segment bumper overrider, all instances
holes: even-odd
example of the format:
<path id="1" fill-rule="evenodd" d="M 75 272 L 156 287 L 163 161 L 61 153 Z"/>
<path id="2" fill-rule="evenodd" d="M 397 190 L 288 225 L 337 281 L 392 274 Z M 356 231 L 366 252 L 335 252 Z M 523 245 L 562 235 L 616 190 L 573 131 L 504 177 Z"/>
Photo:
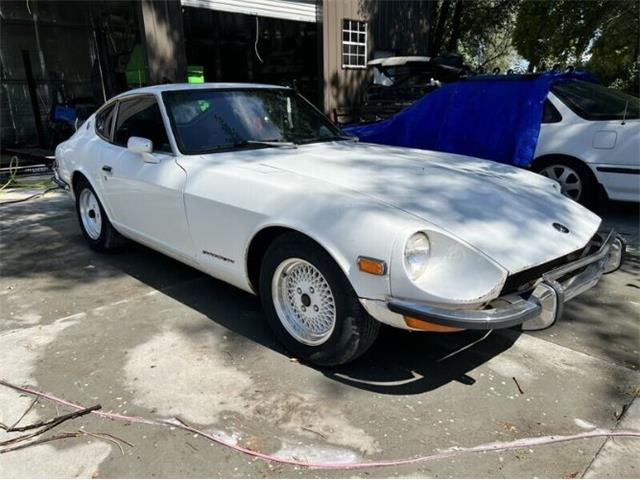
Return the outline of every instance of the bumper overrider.
<path id="1" fill-rule="evenodd" d="M 70 185 L 62 179 L 58 171 L 57 165 L 54 161 L 53 170 L 53 176 L 51 180 L 59 187 L 67 191 L 71 190 L 70 189 Z"/>
<path id="2" fill-rule="evenodd" d="M 596 285 L 602 275 L 613 272 L 619 268 L 624 256 L 625 244 L 623 239 L 612 229 L 608 234 L 604 235 L 596 251 L 587 254 L 578 259 L 555 268 L 543 274 L 537 284 L 529 293 L 504 295 L 495 300 L 484 309 L 469 310 L 459 309 L 449 309 L 416 302 L 391 299 L 388 303 L 389 310 L 404 316 L 449 327 L 464 329 L 483 330 L 506 328 L 521 325 L 524 330 L 538 330 L 552 326 L 562 315 L 564 303 Z"/>

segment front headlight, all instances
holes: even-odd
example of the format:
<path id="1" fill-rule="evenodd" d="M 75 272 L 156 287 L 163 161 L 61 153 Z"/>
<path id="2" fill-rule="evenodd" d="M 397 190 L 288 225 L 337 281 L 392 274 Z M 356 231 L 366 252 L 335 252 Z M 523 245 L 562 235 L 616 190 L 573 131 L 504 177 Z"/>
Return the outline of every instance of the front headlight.
<path id="1" fill-rule="evenodd" d="M 423 274 L 426 268 L 430 250 L 430 244 L 427 235 L 421 232 L 419 232 L 412 235 L 408 240 L 405 246 L 404 257 L 405 268 L 412 280 L 415 280 Z"/>

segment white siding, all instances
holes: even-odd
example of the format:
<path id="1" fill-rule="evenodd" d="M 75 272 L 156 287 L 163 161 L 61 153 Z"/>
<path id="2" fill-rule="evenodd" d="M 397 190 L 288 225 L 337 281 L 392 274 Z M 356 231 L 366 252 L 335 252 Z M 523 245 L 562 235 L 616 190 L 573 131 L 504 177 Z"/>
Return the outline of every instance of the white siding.
<path id="1" fill-rule="evenodd" d="M 284 19 L 289 20 L 309 22 L 317 22 L 317 9 L 315 0 L 181 0 L 182 6 L 204 8 L 213 10 Z"/>

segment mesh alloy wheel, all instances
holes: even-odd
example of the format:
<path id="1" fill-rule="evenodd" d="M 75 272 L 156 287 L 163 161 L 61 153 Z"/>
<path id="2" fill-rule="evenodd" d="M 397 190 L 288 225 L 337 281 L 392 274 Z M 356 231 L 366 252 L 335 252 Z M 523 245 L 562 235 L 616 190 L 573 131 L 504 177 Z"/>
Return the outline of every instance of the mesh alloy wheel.
<path id="1" fill-rule="evenodd" d="M 319 270 L 310 263 L 299 258 L 289 258 L 280 263 L 273 276 L 272 285 L 273 302 L 278 316 L 287 332 L 298 341 L 306 345 L 316 346 L 326 342 L 333 332 L 336 324 L 336 303 L 331 289 L 328 282 Z"/>

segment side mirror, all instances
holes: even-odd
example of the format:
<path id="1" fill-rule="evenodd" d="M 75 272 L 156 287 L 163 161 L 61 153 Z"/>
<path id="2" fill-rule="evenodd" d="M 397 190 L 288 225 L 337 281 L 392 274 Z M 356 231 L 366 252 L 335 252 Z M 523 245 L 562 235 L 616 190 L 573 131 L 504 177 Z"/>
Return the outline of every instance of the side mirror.
<path id="1" fill-rule="evenodd" d="M 150 154 L 153 150 L 153 142 L 150 140 L 145 138 L 132 136 L 128 140 L 127 144 L 127 148 L 130 152 L 141 154 Z"/>

